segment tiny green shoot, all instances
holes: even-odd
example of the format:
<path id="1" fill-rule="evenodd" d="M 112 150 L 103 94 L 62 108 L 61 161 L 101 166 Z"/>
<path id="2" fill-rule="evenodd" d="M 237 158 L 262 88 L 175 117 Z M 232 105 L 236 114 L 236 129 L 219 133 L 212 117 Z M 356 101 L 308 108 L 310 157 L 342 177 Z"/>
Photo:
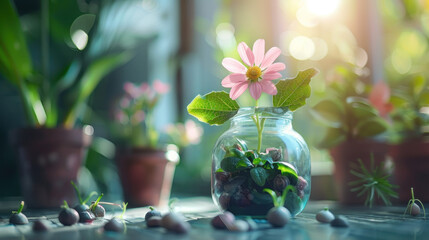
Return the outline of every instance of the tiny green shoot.
<path id="1" fill-rule="evenodd" d="M 101 199 L 104 195 L 102 192 L 99 197 L 97 199 L 94 204 L 93 203 L 91 208 L 93 212 L 94 211 L 99 203 Z"/>
<path id="2" fill-rule="evenodd" d="M 415 202 L 418 202 L 421 206 L 423 210 L 424 216 L 423 218 L 425 219 L 426 215 L 425 213 L 425 209 L 423 204 L 420 200 L 415 198 L 414 195 L 414 191 L 412 187 L 411 190 L 411 199 L 409 200 L 405 210 L 404 215 L 406 214 L 408 209 L 409 209 L 409 213 L 411 216 L 412 207 Z"/>
<path id="3" fill-rule="evenodd" d="M 170 212 L 174 211 L 174 207 L 176 206 L 174 206 L 178 200 L 177 198 L 174 198 L 170 199 L 168 203 L 168 207 L 170 211 Z"/>
<path id="4" fill-rule="evenodd" d="M 149 206 L 149 209 L 152 211 L 156 209 L 152 206 Z"/>
<path id="5" fill-rule="evenodd" d="M 71 182 L 71 183 L 75 190 L 79 200 L 79 203 L 83 205 L 87 203 L 91 197 L 98 194 L 98 193 L 94 191 L 90 193 L 86 199 L 82 199 L 79 189 L 76 184 L 72 181 Z"/>
<path id="6" fill-rule="evenodd" d="M 296 191 L 296 190 L 293 186 L 289 185 L 283 190 L 283 191 L 281 196 L 277 196 L 277 194 L 273 190 L 266 188 L 263 189 L 264 192 L 266 192 L 272 197 L 274 206 L 277 207 L 284 206 L 285 200 L 286 200 L 287 192 L 290 191 Z"/>
<path id="7" fill-rule="evenodd" d="M 67 209 L 69 208 L 69 206 L 66 200 L 64 200 L 64 204 L 60 207 L 62 208 Z"/>
<path id="8" fill-rule="evenodd" d="M 118 217 L 121 219 L 123 219 L 124 216 L 127 208 L 128 203 L 123 202 L 122 205 L 122 210 L 123 210 L 121 215 Z"/>
<path id="9" fill-rule="evenodd" d="M 17 211 L 12 211 L 13 214 L 17 214 L 21 213 L 24 207 L 24 203 L 25 205 L 24 201 L 21 201 L 20 205 Z"/>

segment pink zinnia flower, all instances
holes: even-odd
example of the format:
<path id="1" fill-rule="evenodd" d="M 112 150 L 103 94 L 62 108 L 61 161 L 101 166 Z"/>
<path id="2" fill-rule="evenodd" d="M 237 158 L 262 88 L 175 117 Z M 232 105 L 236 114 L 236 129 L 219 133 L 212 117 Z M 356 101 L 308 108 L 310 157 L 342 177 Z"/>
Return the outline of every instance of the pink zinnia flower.
<path id="1" fill-rule="evenodd" d="M 386 117 L 388 113 L 392 111 L 393 109 L 393 105 L 389 102 L 390 98 L 390 89 L 388 85 L 383 81 L 379 81 L 379 82 L 375 84 L 372 90 L 369 95 L 369 100 L 372 105 L 377 109 L 382 117 Z"/>
<path id="2" fill-rule="evenodd" d="M 230 95 L 231 99 L 236 100 L 249 87 L 250 95 L 257 101 L 260 97 L 262 92 L 265 92 L 271 95 L 277 95 L 277 90 L 275 86 L 271 81 L 281 77 L 280 71 L 285 69 L 285 65 L 282 63 L 272 63 L 278 58 L 281 53 L 280 49 L 276 47 L 270 48 L 265 55 L 265 41 L 262 39 L 258 39 L 253 46 L 253 51 L 242 41 L 238 46 L 238 52 L 242 60 L 247 66 L 236 60 L 231 58 L 225 58 L 222 62 L 222 64 L 228 71 L 233 72 L 222 80 L 222 87 L 231 88 Z"/>

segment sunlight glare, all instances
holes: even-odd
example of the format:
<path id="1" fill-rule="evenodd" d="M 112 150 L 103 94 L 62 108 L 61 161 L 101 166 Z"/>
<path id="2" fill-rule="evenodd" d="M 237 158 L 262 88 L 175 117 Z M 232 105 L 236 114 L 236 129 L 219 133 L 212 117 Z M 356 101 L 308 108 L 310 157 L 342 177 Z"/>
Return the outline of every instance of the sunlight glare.
<path id="1" fill-rule="evenodd" d="M 340 3 L 340 0 L 306 0 L 305 2 L 307 7 L 310 12 L 316 15 L 321 16 L 327 16 L 333 13 L 338 7 Z"/>
<path id="2" fill-rule="evenodd" d="M 289 51 L 290 55 L 299 60 L 306 60 L 312 57 L 315 52 L 315 46 L 314 42 L 310 38 L 303 36 L 298 36 L 294 38 L 293 38 L 289 45 Z"/>

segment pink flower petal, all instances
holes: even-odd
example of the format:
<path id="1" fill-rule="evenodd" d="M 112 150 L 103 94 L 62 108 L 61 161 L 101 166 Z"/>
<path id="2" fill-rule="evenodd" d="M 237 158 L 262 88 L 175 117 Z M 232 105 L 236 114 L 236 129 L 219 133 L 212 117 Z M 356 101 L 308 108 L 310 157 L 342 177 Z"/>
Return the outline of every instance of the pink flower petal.
<path id="1" fill-rule="evenodd" d="M 390 102 L 389 104 L 390 96 L 390 89 L 388 85 L 383 81 L 379 81 L 379 82 L 375 84 L 372 90 L 369 95 L 369 100 L 372 105 L 377 109 L 382 117 L 388 116 L 386 115 L 393 110 L 393 106 Z"/>
<path id="2" fill-rule="evenodd" d="M 243 64 L 236 60 L 232 58 L 224 58 L 222 62 L 222 65 L 229 71 L 235 73 L 246 73 L 247 69 Z"/>
<path id="3" fill-rule="evenodd" d="M 276 63 L 275 63 L 271 65 L 265 70 L 265 74 L 273 72 L 277 72 L 281 71 L 285 69 L 285 64 L 283 63 L 278 62 Z"/>
<path id="4" fill-rule="evenodd" d="M 248 47 L 246 43 L 242 42 L 238 45 L 238 47 L 237 49 L 240 56 L 244 63 L 248 65 L 248 66 L 252 66 L 254 63 L 254 56 L 252 50 Z"/>
<path id="5" fill-rule="evenodd" d="M 281 50 L 279 48 L 275 47 L 273 47 L 266 53 L 264 58 L 261 64 L 261 69 L 264 69 L 268 67 L 278 58 L 281 53 Z"/>
<path id="6" fill-rule="evenodd" d="M 239 96 L 245 92 L 248 86 L 248 82 L 246 81 L 247 82 L 242 82 L 237 84 L 231 88 L 230 94 L 230 98 L 233 100 L 237 99 Z"/>
<path id="7" fill-rule="evenodd" d="M 251 83 L 249 89 L 251 96 L 256 100 L 258 100 L 260 97 L 262 93 L 262 87 L 259 82 L 253 82 L 255 83 Z"/>
<path id="8" fill-rule="evenodd" d="M 170 88 L 169 84 L 164 83 L 159 80 L 155 80 L 153 84 L 153 87 L 156 92 L 160 94 L 163 94 L 168 92 Z"/>
<path id="9" fill-rule="evenodd" d="M 223 87 L 230 88 L 237 84 L 238 83 L 247 81 L 246 76 L 245 74 L 237 73 L 232 73 L 224 78 L 221 83 Z"/>
<path id="10" fill-rule="evenodd" d="M 281 78 L 283 76 L 280 73 L 276 72 L 272 72 L 270 73 L 265 73 L 262 77 L 262 81 L 269 81 Z"/>
<path id="11" fill-rule="evenodd" d="M 275 95 L 277 94 L 277 90 L 275 86 L 272 82 L 268 81 L 264 81 L 260 82 L 260 83 L 262 87 L 262 91 L 268 93 L 266 94 Z"/>
<path id="12" fill-rule="evenodd" d="M 261 39 L 257 39 L 259 40 L 256 40 L 253 46 L 253 52 L 255 59 L 255 63 L 253 63 L 257 66 L 260 66 L 264 58 L 265 46 L 265 40 Z"/>

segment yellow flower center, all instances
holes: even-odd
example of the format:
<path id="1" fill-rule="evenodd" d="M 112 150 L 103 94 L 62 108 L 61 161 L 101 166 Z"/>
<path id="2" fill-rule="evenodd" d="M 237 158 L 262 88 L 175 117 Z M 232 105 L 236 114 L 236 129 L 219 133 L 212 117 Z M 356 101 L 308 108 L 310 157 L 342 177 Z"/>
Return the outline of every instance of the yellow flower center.
<path id="1" fill-rule="evenodd" d="M 246 77 L 251 81 L 254 82 L 258 81 L 262 74 L 260 67 L 256 66 L 251 66 L 253 67 L 249 67 L 246 73 Z"/>

